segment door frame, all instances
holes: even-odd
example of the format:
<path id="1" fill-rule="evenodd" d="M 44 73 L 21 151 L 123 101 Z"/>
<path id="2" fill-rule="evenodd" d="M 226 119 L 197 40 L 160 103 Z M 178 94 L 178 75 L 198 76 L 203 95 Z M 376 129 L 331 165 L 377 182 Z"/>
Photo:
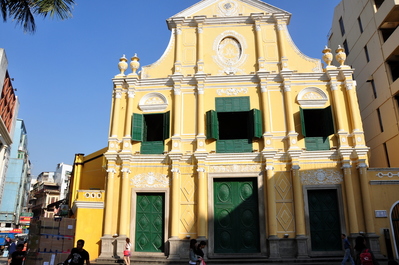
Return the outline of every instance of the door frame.
<path id="1" fill-rule="evenodd" d="M 394 255 L 396 259 L 399 257 L 399 253 L 398 249 L 399 245 L 399 242 L 396 242 L 395 233 L 393 224 L 392 219 L 392 212 L 393 210 L 396 206 L 399 207 L 399 201 L 396 201 L 391 207 L 389 214 L 389 218 L 391 229 L 390 234 L 391 232 L 391 237 L 393 240 Z"/>
<path id="2" fill-rule="evenodd" d="M 338 210 L 339 216 L 341 229 L 340 234 L 344 233 L 347 234 L 346 229 L 345 216 L 345 212 L 342 194 L 342 186 L 339 184 L 332 184 L 330 185 L 307 185 L 303 186 L 304 201 L 305 207 L 305 216 L 306 224 L 307 238 L 308 244 L 307 242 L 309 256 L 313 257 L 328 256 L 342 256 L 342 250 L 336 251 L 312 251 L 311 241 L 310 224 L 310 220 L 308 200 L 308 195 L 307 191 L 310 190 L 337 190 Z"/>
<path id="3" fill-rule="evenodd" d="M 267 255 L 266 238 L 267 240 L 266 234 L 265 209 L 265 200 L 264 173 L 262 172 L 228 172 L 224 173 L 208 173 L 208 244 L 208 257 L 213 258 L 220 258 L 249 257 L 263 257 Z M 260 253 L 215 253 L 214 248 L 214 235 L 215 237 L 214 228 L 214 196 L 214 179 L 220 178 L 227 178 L 232 180 L 240 178 L 255 178 L 256 180 L 258 192 L 258 203 L 259 225 L 259 231 L 260 235 L 259 239 L 260 243 Z"/>
<path id="4" fill-rule="evenodd" d="M 151 257 L 156 256 L 164 257 L 169 251 L 167 243 L 169 236 L 168 232 L 169 222 L 169 218 L 167 218 L 169 211 L 169 188 L 153 188 L 149 189 L 145 188 L 132 188 L 132 193 L 130 212 L 131 212 L 130 217 L 130 239 L 132 247 L 131 252 L 131 256 L 147 256 Z M 134 246 L 135 246 L 136 222 L 136 212 L 137 194 L 140 193 L 158 193 L 156 194 L 163 193 L 164 195 L 164 229 L 163 227 L 164 233 L 164 252 L 136 252 Z"/>

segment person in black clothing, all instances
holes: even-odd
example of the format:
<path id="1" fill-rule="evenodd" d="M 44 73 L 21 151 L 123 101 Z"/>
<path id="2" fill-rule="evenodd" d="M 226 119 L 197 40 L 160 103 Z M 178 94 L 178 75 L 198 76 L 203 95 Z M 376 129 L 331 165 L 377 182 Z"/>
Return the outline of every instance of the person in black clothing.
<path id="1" fill-rule="evenodd" d="M 77 247 L 72 249 L 70 254 L 69 254 L 67 259 L 64 262 L 64 264 L 68 264 L 68 260 L 70 260 L 70 265 L 83 265 L 86 260 L 86 265 L 90 265 L 90 261 L 89 254 L 86 250 L 83 249 L 84 244 L 84 240 L 81 239 L 77 241 Z"/>
<path id="2" fill-rule="evenodd" d="M 23 262 L 25 257 L 26 257 L 26 251 L 23 251 L 24 244 L 18 244 L 15 251 L 9 256 L 8 261 L 8 265 L 22 265 Z"/>
<path id="3" fill-rule="evenodd" d="M 206 242 L 205 241 L 201 241 L 197 246 L 195 251 L 195 255 L 196 254 L 202 258 L 203 260 L 204 256 L 203 248 L 205 248 L 206 244 Z"/>
<path id="4" fill-rule="evenodd" d="M 361 236 L 357 236 L 355 242 L 355 248 L 354 246 L 356 259 L 355 264 L 357 265 L 361 265 L 360 254 L 367 249 L 369 249 L 369 251 L 372 257 L 373 263 L 375 265 L 379 265 L 378 261 L 375 258 L 372 252 L 366 245 L 366 241 L 365 237 Z"/>

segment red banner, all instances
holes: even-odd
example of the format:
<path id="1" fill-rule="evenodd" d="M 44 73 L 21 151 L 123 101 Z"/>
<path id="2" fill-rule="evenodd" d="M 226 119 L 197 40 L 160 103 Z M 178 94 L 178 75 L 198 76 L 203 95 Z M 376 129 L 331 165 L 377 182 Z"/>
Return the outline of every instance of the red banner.
<path id="1" fill-rule="evenodd" d="M 29 217 L 21 216 L 20 219 L 20 223 L 30 223 L 31 217 Z"/>

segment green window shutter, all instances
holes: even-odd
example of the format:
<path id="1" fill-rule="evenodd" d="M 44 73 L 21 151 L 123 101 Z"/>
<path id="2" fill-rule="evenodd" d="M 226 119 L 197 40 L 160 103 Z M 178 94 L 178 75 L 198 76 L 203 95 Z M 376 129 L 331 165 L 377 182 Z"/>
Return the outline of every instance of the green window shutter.
<path id="1" fill-rule="evenodd" d="M 300 118 L 301 126 L 302 134 L 305 138 L 306 136 L 305 118 L 304 111 L 301 107 L 300 109 Z"/>
<path id="2" fill-rule="evenodd" d="M 143 154 L 162 154 L 164 151 L 164 142 L 162 141 L 151 141 L 149 142 L 142 142 L 141 145 L 140 153 Z"/>
<path id="3" fill-rule="evenodd" d="M 144 116 L 141 114 L 133 113 L 132 118 L 132 125 L 131 136 L 133 141 L 143 141 L 144 125 Z"/>
<path id="4" fill-rule="evenodd" d="M 323 112 L 323 131 L 324 135 L 322 135 L 326 137 L 328 136 L 335 133 L 333 119 L 332 114 L 332 110 L 330 105 L 329 107 L 325 108 Z"/>
<path id="5" fill-rule="evenodd" d="M 218 140 L 216 143 L 216 152 L 219 153 L 239 153 L 252 152 L 252 142 L 247 139 L 236 139 L 234 140 Z"/>
<path id="6" fill-rule="evenodd" d="M 329 150 L 330 148 L 329 138 L 327 137 L 309 137 L 305 138 L 305 145 L 307 150 L 310 151 L 325 150 Z"/>
<path id="7" fill-rule="evenodd" d="M 250 136 L 253 138 L 260 138 L 263 136 L 262 119 L 262 115 L 260 110 L 256 109 L 253 109 L 247 113 L 249 113 L 250 130 Z"/>
<path id="8" fill-rule="evenodd" d="M 248 97 L 223 97 L 221 98 L 217 98 L 215 99 L 216 111 L 219 112 L 228 112 L 245 111 L 249 111 L 250 109 L 250 98 Z"/>
<path id="9" fill-rule="evenodd" d="M 170 113 L 169 111 L 165 113 L 164 112 L 163 119 L 163 138 L 164 140 L 170 138 Z"/>
<path id="10" fill-rule="evenodd" d="M 207 126 L 206 135 L 208 139 L 219 139 L 219 132 L 218 123 L 217 112 L 213 110 L 209 110 L 211 111 L 206 112 L 206 118 Z"/>

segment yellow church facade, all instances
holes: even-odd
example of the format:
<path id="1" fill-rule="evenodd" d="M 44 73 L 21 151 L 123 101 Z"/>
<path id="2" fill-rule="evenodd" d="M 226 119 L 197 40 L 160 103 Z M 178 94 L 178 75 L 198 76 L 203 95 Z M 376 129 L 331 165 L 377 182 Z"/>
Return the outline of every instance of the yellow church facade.
<path id="1" fill-rule="evenodd" d="M 77 220 L 76 238 L 90 237 L 85 246 L 93 258 L 106 259 L 122 255 L 126 237 L 132 241 L 132 257 L 165 258 L 173 260 L 188 260 L 188 241 L 193 238 L 207 242 L 206 255 L 208 259 L 228 258 L 303 259 L 342 255 L 341 233 L 346 233 L 352 241 L 358 235 L 365 235 L 371 248 L 379 258 L 389 255 L 389 249 L 397 256 L 395 233 L 399 236 L 399 197 L 395 192 L 399 183 L 398 169 L 368 169 L 368 149 L 366 145 L 356 95 L 356 81 L 352 79 L 353 69 L 345 64 L 345 54 L 341 48 L 332 51 L 326 47 L 321 54 L 326 65 L 301 53 L 292 41 L 287 29 L 292 14 L 258 0 L 203 0 L 166 20 L 172 37 L 163 55 L 157 62 L 140 68 L 139 58 L 136 54 L 129 60 L 123 56 L 118 64 L 120 71 L 113 79 L 112 106 L 108 147 L 90 155 L 76 154 L 71 189 L 71 208 Z M 385 243 L 386 234 L 391 237 L 391 245 Z"/>

